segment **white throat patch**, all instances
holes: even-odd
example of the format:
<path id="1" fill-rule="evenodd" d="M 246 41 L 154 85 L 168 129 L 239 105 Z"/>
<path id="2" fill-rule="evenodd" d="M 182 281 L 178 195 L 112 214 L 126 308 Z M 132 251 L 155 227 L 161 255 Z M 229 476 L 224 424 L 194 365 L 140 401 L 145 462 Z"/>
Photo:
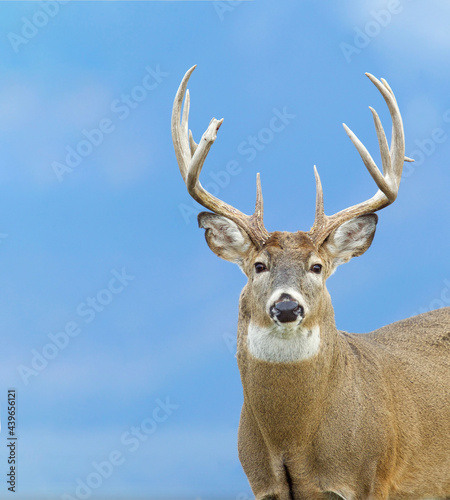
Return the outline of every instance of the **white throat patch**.
<path id="1" fill-rule="evenodd" d="M 305 360 L 311 358 L 318 352 L 320 344 L 320 326 L 315 326 L 310 329 L 306 329 L 298 325 L 285 325 L 281 326 L 275 325 L 268 327 L 260 327 L 251 322 L 248 329 L 248 336 L 247 340 L 250 353 L 256 358 L 261 360 L 273 362 L 292 362 Z"/>

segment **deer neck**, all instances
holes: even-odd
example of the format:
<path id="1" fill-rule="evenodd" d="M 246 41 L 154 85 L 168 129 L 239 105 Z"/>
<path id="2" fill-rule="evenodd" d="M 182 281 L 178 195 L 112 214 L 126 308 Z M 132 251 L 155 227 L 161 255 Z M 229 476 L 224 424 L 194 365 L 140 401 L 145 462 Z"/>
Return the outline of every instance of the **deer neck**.
<path id="1" fill-rule="evenodd" d="M 252 331 L 250 308 L 246 305 L 245 292 L 241 297 L 241 303 L 238 333 L 238 349 L 237 356 L 244 392 L 245 403 L 251 405 L 255 411 L 260 413 L 261 418 L 276 418 L 278 427 L 282 421 L 290 422 L 294 414 L 301 424 L 303 417 L 307 421 L 311 414 L 320 409 L 330 391 L 331 386 L 335 385 L 342 371 L 339 367 L 343 357 L 339 355 L 340 336 L 335 325 L 334 312 L 327 292 L 317 322 L 313 327 L 310 337 L 311 345 L 309 350 L 311 355 L 304 356 L 308 351 L 307 347 L 294 361 L 274 362 L 258 358 L 252 353 L 249 335 Z M 302 342 L 291 338 L 284 339 L 290 349 L 296 349 L 305 345 L 308 341 L 308 331 L 299 333 L 304 337 Z M 317 342 L 313 335 L 319 335 L 317 350 L 315 346 Z"/>

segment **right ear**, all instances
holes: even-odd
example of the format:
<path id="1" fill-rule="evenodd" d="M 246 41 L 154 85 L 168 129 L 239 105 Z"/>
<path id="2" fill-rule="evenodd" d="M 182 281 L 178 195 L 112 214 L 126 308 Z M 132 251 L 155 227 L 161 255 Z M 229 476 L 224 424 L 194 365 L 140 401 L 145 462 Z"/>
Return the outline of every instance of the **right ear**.
<path id="1" fill-rule="evenodd" d="M 205 229 L 205 237 L 209 247 L 216 255 L 224 259 L 237 264 L 242 267 L 243 262 L 245 258 L 253 248 L 253 244 L 249 237 L 236 223 L 225 217 L 208 212 L 201 212 L 198 216 L 199 227 Z"/>
<path id="2" fill-rule="evenodd" d="M 370 246 L 374 237 L 378 216 L 373 213 L 362 215 L 345 222 L 331 233 L 325 241 L 322 246 L 331 258 L 332 266 L 332 273 L 338 265 L 348 262 L 352 258 L 362 255 Z"/>

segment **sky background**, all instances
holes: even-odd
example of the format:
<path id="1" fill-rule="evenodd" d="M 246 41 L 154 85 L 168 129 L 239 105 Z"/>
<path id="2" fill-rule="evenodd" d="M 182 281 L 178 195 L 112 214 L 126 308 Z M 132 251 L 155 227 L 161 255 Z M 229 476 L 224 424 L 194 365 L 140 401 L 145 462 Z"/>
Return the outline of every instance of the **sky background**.
<path id="1" fill-rule="evenodd" d="M 394 90 L 404 119 L 407 154 L 418 161 L 406 165 L 398 201 L 381 213 L 375 239 L 368 253 L 340 268 L 328 283 L 339 329 L 362 333 L 417 313 L 450 304 L 449 224 L 450 148 L 450 7 L 438 1 L 368 1 L 312 2 L 258 0 L 213 2 L 0 2 L 0 330 L 2 339 L 0 351 L 0 498 L 7 498 L 7 388 L 16 389 L 17 423 L 17 498 L 71 499 L 76 498 L 173 498 L 192 500 L 222 498 L 245 500 L 252 494 L 237 457 L 237 431 L 243 392 L 234 355 L 238 297 L 246 279 L 239 269 L 212 254 L 196 224 L 197 205 L 190 201 L 177 167 L 170 134 L 170 117 L 174 95 L 187 68 L 199 65 L 190 80 L 191 104 L 190 127 L 198 141 L 213 116 L 226 118 L 200 177 L 218 196 L 248 214 L 253 211 L 256 172 L 261 172 L 267 230 L 308 230 L 313 222 L 315 193 L 313 165 L 318 165 L 324 188 L 326 213 L 333 213 L 372 196 L 376 187 L 340 124 L 347 123 L 379 161 L 378 145 L 368 105 L 376 107 L 388 132 L 391 126 L 385 103 L 364 72 L 386 78 Z M 282 131 L 266 132 L 276 112 L 289 116 Z M 258 150 L 251 148 L 249 136 L 261 137 Z"/>

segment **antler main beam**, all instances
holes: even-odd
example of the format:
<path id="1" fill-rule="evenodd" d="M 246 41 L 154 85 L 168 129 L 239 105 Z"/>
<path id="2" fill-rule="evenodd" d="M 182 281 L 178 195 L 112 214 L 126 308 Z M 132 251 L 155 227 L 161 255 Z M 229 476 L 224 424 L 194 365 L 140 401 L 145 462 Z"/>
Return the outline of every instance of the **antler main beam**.
<path id="1" fill-rule="evenodd" d="M 257 246 L 261 246 L 269 236 L 263 224 L 263 202 L 259 174 L 257 174 L 257 195 L 255 213 L 250 216 L 243 213 L 215 197 L 204 189 L 199 180 L 200 173 L 209 151 L 217 136 L 217 132 L 224 121 L 213 118 L 197 145 L 194 140 L 191 132 L 188 128 L 190 98 L 187 86 L 190 77 L 196 66 L 194 66 L 188 70 L 183 79 L 176 94 L 173 107 L 171 125 L 173 142 L 180 171 L 189 193 L 201 205 L 215 213 L 229 218 L 245 231 Z M 185 100 L 183 108 L 183 99 L 185 95 Z"/>
<path id="2" fill-rule="evenodd" d="M 345 222 L 355 217 L 380 210 L 394 202 L 397 196 L 403 168 L 404 161 L 414 161 L 404 155 L 405 151 L 405 145 L 402 118 L 392 89 L 384 79 L 379 80 L 367 72 L 366 75 L 377 88 L 382 95 L 389 109 L 392 121 L 392 132 L 391 147 L 389 148 L 385 133 L 378 115 L 376 111 L 370 107 L 373 117 L 381 154 L 383 174 L 378 168 L 367 149 L 350 129 L 343 123 L 344 128 L 360 155 L 366 167 L 379 189 L 375 195 L 368 200 L 329 216 L 324 214 L 323 193 L 319 175 L 315 166 L 316 190 L 316 207 L 315 222 L 309 233 L 316 245 L 321 245 L 331 232 Z"/>

